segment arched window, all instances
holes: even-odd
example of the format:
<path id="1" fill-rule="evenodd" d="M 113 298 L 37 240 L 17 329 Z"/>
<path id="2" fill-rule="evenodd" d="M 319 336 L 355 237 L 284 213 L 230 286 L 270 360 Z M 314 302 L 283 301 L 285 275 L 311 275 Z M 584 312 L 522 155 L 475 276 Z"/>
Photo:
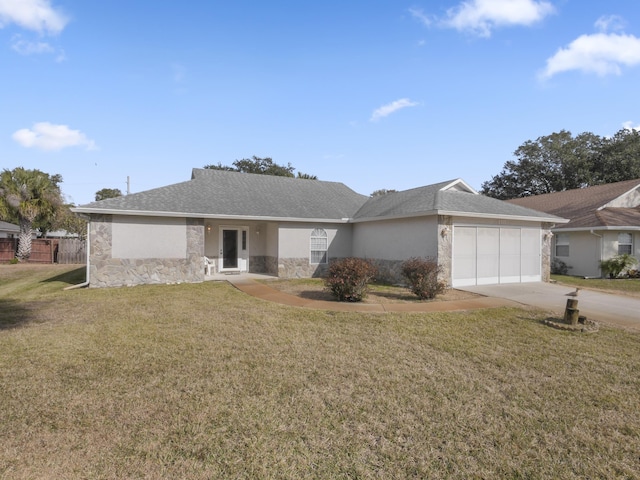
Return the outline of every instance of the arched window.
<path id="1" fill-rule="evenodd" d="M 328 238 L 325 230 L 321 228 L 317 228 L 312 231 L 310 239 L 310 252 L 311 250 L 310 261 L 311 264 L 326 264 L 327 260 Z"/>

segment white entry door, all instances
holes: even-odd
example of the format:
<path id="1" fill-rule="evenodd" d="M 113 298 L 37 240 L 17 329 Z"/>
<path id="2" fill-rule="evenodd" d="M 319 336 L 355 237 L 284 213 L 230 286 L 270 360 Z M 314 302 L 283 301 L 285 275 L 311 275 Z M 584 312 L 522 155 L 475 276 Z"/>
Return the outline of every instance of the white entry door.
<path id="1" fill-rule="evenodd" d="M 513 283 L 536 281 L 541 281 L 541 236 L 540 229 L 534 228 L 490 226 L 455 226 L 453 231 L 452 283 L 454 287 L 486 284 Z"/>
<path id="2" fill-rule="evenodd" d="M 248 271 L 248 228 L 244 227 L 224 227 L 220 227 L 219 244 L 219 271 L 223 272 L 238 271 L 243 272 Z"/>

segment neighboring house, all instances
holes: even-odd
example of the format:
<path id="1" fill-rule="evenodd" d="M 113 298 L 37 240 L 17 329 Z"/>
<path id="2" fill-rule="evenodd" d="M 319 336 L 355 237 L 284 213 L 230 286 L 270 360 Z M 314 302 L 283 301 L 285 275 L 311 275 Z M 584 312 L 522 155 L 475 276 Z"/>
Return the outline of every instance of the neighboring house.
<path id="1" fill-rule="evenodd" d="M 599 267 L 600 262 L 619 254 L 629 253 L 640 260 L 640 179 L 626 181 L 510 200 L 510 203 L 570 219 L 569 223 L 558 225 L 553 229 L 554 237 L 552 252 L 553 258 L 561 261 L 571 268 L 568 273 L 572 275 L 590 277 L 600 277 L 602 273 Z"/>
<path id="2" fill-rule="evenodd" d="M 455 180 L 372 198 L 358 194 L 341 183 L 194 168 L 190 181 L 72 208 L 89 220 L 89 283 L 94 287 L 158 283 L 203 281 L 205 276 L 204 256 L 214 259 L 216 273 L 255 272 L 287 278 L 320 276 L 325 272 L 330 260 L 352 256 L 370 259 L 379 266 L 382 277 L 390 281 L 401 281 L 400 265 L 410 257 L 433 257 L 443 268 L 442 279 L 452 286 L 507 282 L 539 281 L 548 279 L 550 256 L 549 229 L 564 219 L 480 195 L 462 180 Z"/>
<path id="3" fill-rule="evenodd" d="M 68 231 L 64 230 L 57 230 L 53 231 L 49 231 L 42 237 L 40 238 L 55 239 L 72 239 L 79 238 L 79 235 L 76 233 L 69 233 Z"/>
<path id="4" fill-rule="evenodd" d="M 0 221 L 0 238 L 13 238 L 18 236 L 21 228 L 17 225 L 9 223 L 4 221 Z"/>

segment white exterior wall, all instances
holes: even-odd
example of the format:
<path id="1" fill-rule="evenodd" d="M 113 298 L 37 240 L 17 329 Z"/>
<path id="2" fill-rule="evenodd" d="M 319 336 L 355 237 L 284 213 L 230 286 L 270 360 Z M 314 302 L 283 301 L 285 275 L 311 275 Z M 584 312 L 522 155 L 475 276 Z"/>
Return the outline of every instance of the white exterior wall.
<path id="1" fill-rule="evenodd" d="M 112 222 L 112 259 L 174 259 L 187 257 L 187 233 L 186 220 L 182 218 L 148 217 L 134 217 L 114 215 Z"/>
<path id="2" fill-rule="evenodd" d="M 554 245 L 552 254 L 554 258 L 563 262 L 569 267 L 571 267 L 568 271 L 569 275 L 593 277 L 600 276 L 599 262 L 602 254 L 602 240 L 605 240 L 610 235 L 603 235 L 605 232 L 595 232 L 604 237 L 601 239 L 599 236 L 593 235 L 588 232 L 567 232 L 569 240 L 569 257 L 555 256 L 557 236 L 554 236 Z M 564 232 L 558 231 L 564 235 Z"/>
<path id="3" fill-rule="evenodd" d="M 600 260 L 606 260 L 618 254 L 618 233 L 633 233 L 633 255 L 640 260 L 640 232 L 632 232 L 628 230 L 595 230 L 593 234 L 589 232 L 563 232 L 560 230 L 555 232 L 569 235 L 569 251 L 570 255 L 567 257 L 555 257 L 555 236 L 554 240 L 553 257 L 564 262 L 571 267 L 568 272 L 569 275 L 592 277 L 597 277 L 601 275 L 601 271 L 599 265 Z"/>
<path id="4" fill-rule="evenodd" d="M 273 223 L 269 223 L 266 227 L 266 248 L 265 255 L 277 258 L 279 250 L 279 229 L 277 224 Z"/>
<path id="5" fill-rule="evenodd" d="M 437 216 L 355 223 L 353 233 L 353 256 L 363 258 L 383 260 L 403 261 L 413 257 L 428 257 L 437 258 L 438 250 L 438 229 Z"/>
<path id="6" fill-rule="evenodd" d="M 321 228 L 326 231 L 328 239 L 328 259 L 337 258 L 341 258 L 351 256 L 352 234 L 352 226 L 349 224 L 320 224 L 310 223 L 306 224 L 290 223 L 281 223 L 278 228 L 278 259 L 300 259 L 305 258 L 310 259 L 310 240 L 312 231 L 316 228 Z"/>

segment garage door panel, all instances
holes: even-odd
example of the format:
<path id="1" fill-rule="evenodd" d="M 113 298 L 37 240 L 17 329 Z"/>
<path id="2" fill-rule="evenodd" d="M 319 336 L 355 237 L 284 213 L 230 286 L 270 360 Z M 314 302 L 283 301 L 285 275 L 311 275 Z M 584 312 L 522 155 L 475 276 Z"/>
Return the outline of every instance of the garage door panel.
<path id="1" fill-rule="evenodd" d="M 521 254 L 521 246 L 520 229 L 512 228 L 500 228 L 500 258 L 499 262 L 500 276 L 499 283 L 516 283 L 520 282 L 521 264 L 520 266 Z"/>
<path id="2" fill-rule="evenodd" d="M 504 283 L 515 283 L 541 280 L 541 243 L 540 230 L 532 228 L 479 226 L 475 227 L 454 226 L 452 280 L 453 286 L 462 286 Z"/>
<path id="3" fill-rule="evenodd" d="M 540 250 L 541 240 L 541 234 L 539 230 L 535 229 L 522 229 L 522 256 L 521 260 L 522 270 L 521 276 L 522 282 L 541 281 L 541 254 Z"/>
<path id="4" fill-rule="evenodd" d="M 499 228 L 493 228 L 477 227 L 477 284 L 491 284 L 498 283 L 499 279 L 500 233 Z"/>
<path id="5" fill-rule="evenodd" d="M 453 246 L 453 254 L 454 258 L 453 263 L 452 280 L 453 286 L 468 286 L 476 284 L 476 268 L 477 264 L 476 257 L 476 237 L 477 233 L 475 227 L 457 227 L 455 230 Z"/>

